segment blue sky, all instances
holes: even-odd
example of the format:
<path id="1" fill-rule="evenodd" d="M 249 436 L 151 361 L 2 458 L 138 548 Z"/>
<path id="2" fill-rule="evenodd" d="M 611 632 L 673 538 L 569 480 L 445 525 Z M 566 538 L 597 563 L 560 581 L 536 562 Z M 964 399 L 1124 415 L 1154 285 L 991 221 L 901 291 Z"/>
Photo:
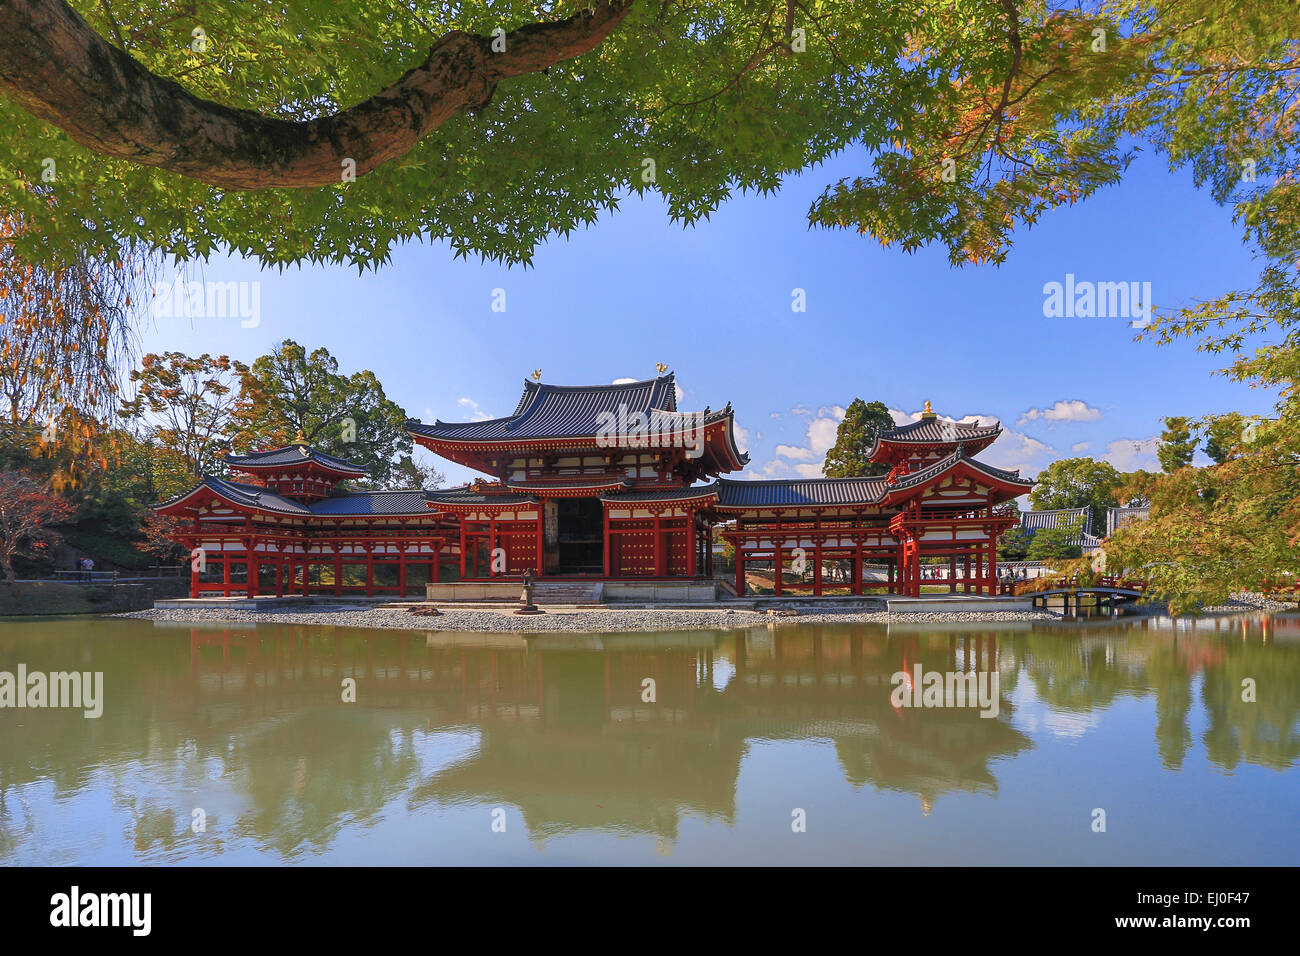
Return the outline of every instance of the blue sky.
<path id="1" fill-rule="evenodd" d="M 261 282 L 257 327 L 243 328 L 238 318 L 154 318 L 142 333 L 145 351 L 223 352 L 249 362 L 283 338 L 330 349 L 344 371 L 372 368 L 390 396 L 416 418 L 461 420 L 511 413 L 524 378 L 539 367 L 546 382 L 574 385 L 653 376 L 660 361 L 677 373 L 683 409 L 734 403 L 752 477 L 816 475 L 843 409 L 854 397 L 884 401 L 904 421 L 929 400 L 942 415 L 996 417 L 1007 431 L 981 458 L 1032 475 L 1054 459 L 1082 454 L 1107 458 L 1123 469 L 1154 466 L 1154 443 L 1163 415 L 1270 411 L 1273 396 L 1210 374 L 1224 358 L 1199 354 L 1190 343 L 1167 348 L 1133 341 L 1134 331 L 1124 318 L 1045 318 L 1043 284 L 1064 279 L 1150 282 L 1156 307 L 1186 303 L 1252 284 L 1257 270 L 1229 213 L 1149 151 L 1132 163 L 1125 182 L 1077 206 L 1056 211 L 1019 235 L 1006 264 L 953 269 L 939 246 L 908 255 L 847 231 L 808 230 L 805 210 L 826 183 L 863 170 L 861 159 L 848 155 L 789 181 L 778 195 L 735 197 L 706 222 L 685 229 L 670 222 L 659 201 L 629 199 L 593 227 L 538 249 L 532 269 L 453 260 L 444 244 L 413 243 L 395 250 L 391 265 L 361 276 L 344 266 L 264 270 L 255 262 L 218 258 L 190 270 L 190 279 Z M 453 483 L 472 477 L 461 467 L 438 462 Z M 806 290 L 806 312 L 791 310 L 795 288 Z M 496 289 L 505 290 L 505 312 L 492 311 Z"/>

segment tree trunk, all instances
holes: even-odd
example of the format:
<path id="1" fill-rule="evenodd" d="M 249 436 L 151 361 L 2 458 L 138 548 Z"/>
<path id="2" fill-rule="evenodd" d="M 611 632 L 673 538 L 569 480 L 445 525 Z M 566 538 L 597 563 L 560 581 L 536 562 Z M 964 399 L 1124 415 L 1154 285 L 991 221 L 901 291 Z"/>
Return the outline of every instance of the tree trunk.
<path id="1" fill-rule="evenodd" d="M 108 43 L 62 0 L 6 0 L 0 8 L 0 84 L 20 104 L 91 150 L 121 159 L 166 169 L 224 189 L 250 190 L 331 185 L 341 182 L 345 161 L 352 161 L 357 177 L 409 152 L 424 136 L 463 109 L 486 107 L 500 79 L 538 72 L 595 48 L 622 22 L 635 0 L 599 0 L 592 9 L 558 21 L 527 24 L 506 35 L 504 52 L 492 52 L 491 39 L 453 30 L 434 44 L 425 60 L 383 91 L 337 113 L 307 121 L 287 120 L 200 99 L 172 80 L 152 73 L 127 53 Z"/>

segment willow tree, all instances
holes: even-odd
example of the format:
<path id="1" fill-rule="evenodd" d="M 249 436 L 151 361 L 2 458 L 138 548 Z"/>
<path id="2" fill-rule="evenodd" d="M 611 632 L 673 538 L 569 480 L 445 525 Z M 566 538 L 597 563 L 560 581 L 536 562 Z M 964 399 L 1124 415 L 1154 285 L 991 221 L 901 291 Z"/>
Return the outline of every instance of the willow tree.
<path id="1" fill-rule="evenodd" d="M 156 259 L 145 244 L 137 243 L 77 252 L 70 261 L 30 260 L 18 251 L 24 240 L 48 235 L 41 226 L 20 217 L 0 215 L 0 423 L 4 423 L 0 441 L 7 457 L 26 454 L 47 458 L 46 472 L 56 488 L 74 482 L 90 468 L 107 464 L 101 445 L 104 425 L 114 419 L 120 399 L 121 373 L 134 345 L 134 323 Z"/>

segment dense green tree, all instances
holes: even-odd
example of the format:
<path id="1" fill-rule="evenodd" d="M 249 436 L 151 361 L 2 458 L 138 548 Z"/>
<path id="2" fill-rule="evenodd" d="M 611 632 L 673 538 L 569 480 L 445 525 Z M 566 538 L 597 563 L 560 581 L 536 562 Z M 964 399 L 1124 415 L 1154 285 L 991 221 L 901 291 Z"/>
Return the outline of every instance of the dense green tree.
<path id="1" fill-rule="evenodd" d="M 1009 529 L 998 538 L 997 554 L 1000 561 L 1019 561 L 1025 559 L 1030 547 L 1032 536 L 1026 529 L 1018 525 Z"/>
<path id="2" fill-rule="evenodd" d="M 1030 503 L 1035 510 L 1054 510 L 1086 507 L 1090 509 L 1090 528 L 1093 534 L 1104 534 L 1106 510 L 1119 504 L 1117 492 L 1124 484 L 1124 475 L 1107 462 L 1081 457 L 1059 460 L 1052 463 L 1036 477 L 1036 484 L 1030 495 Z"/>
<path id="3" fill-rule="evenodd" d="M 540 240 L 590 222 L 627 190 L 661 192 L 671 215 L 687 223 L 707 214 L 736 189 L 774 190 L 783 176 L 857 144 L 872 168 L 829 185 L 809 213 L 816 225 L 853 228 L 909 250 L 932 240 L 946 245 L 954 262 L 1004 259 L 1015 228 L 1119 180 L 1141 140 L 1156 146 L 1237 209 L 1253 233 L 1296 229 L 1289 219 L 1293 124 L 1271 121 L 1291 109 L 1297 60 L 1294 4 L 1277 0 L 1096 0 L 1078 5 L 1046 0 L 951 0 L 943 5 L 849 0 L 590 0 L 412 7 L 396 0 L 296 4 L 197 2 L 161 7 L 102 0 L 24 0 L 8 5 L 0 41 L 0 163 L 19 174 L 0 183 L 0 206 L 30 211 L 36 204 L 30 185 L 56 163 L 53 250 L 137 235 L 184 256 L 204 255 L 223 244 L 273 263 L 312 259 L 382 263 L 396 240 L 425 235 L 448 238 L 457 252 L 525 260 Z"/>
<path id="4" fill-rule="evenodd" d="M 1083 522 L 1081 518 L 1063 520 L 1057 527 L 1037 529 L 1032 533 L 1026 555 L 1028 560 L 1040 561 L 1079 558 L 1082 550 L 1075 542 L 1082 530 Z"/>
<path id="5" fill-rule="evenodd" d="M 123 403 L 121 412 L 124 419 L 141 421 L 146 433 L 162 447 L 178 452 L 187 463 L 192 477 L 225 469 L 218 456 L 229 449 L 238 388 L 242 377 L 248 372 L 247 366 L 224 355 L 214 357 L 207 353 L 194 357 L 173 351 L 161 354 L 146 354 L 139 367 L 131 372 L 130 379 L 136 386 L 136 396 Z"/>
<path id="6" fill-rule="evenodd" d="M 1197 445 L 1197 441 L 1193 433 L 1191 419 L 1181 416 L 1171 416 L 1164 419 L 1165 427 L 1161 435 L 1157 451 L 1157 457 L 1163 471 L 1168 474 L 1191 464 Z"/>
<path id="7" fill-rule="evenodd" d="M 888 466 L 869 462 L 868 455 L 879 431 L 893 427 L 894 421 L 886 405 L 878 400 L 868 403 L 856 397 L 848 407 L 844 418 L 838 426 L 835 444 L 828 450 L 823 467 L 823 473 L 828 477 L 856 477 L 886 474 L 889 470 Z"/>
<path id="8" fill-rule="evenodd" d="M 1300 550 L 1295 546 L 1300 528 L 1300 449 L 1294 441 L 1288 445 L 1261 444 L 1250 452 L 1219 465 L 1203 468 L 1189 467 L 1158 477 L 1151 488 L 1150 518 L 1123 526 L 1106 544 L 1106 571 L 1149 579 L 1151 596 L 1168 602 L 1176 613 L 1194 611 L 1198 606 L 1220 604 L 1234 592 L 1294 581 L 1300 562 Z"/>
<path id="9" fill-rule="evenodd" d="M 402 457 L 412 455 L 412 442 L 404 427 L 408 415 L 387 397 L 375 374 L 367 369 L 346 376 L 338 371 L 338 361 L 323 347 L 309 352 L 293 340 L 283 340 L 268 354 L 257 358 L 243 375 L 232 423 L 232 442 L 238 451 L 281 446 L 294 441 L 300 432 L 307 442 L 323 452 L 345 458 L 367 468 L 374 482 L 385 486 L 391 482 Z"/>
<path id="10" fill-rule="evenodd" d="M 1204 423 L 1205 440 L 1203 449 L 1214 464 L 1222 464 L 1233 456 L 1235 449 L 1239 448 L 1249 433 L 1249 422 L 1241 413 L 1232 412 L 1224 415 L 1212 416 Z"/>

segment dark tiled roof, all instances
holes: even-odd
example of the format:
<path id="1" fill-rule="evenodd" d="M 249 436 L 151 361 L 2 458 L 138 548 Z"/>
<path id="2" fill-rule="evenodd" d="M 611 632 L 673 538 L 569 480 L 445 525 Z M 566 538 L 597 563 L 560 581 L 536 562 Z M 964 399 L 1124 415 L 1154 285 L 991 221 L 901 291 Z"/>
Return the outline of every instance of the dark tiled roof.
<path id="1" fill-rule="evenodd" d="M 420 489 L 410 490 L 342 493 L 306 505 L 262 487 L 206 475 L 199 486 L 153 507 L 163 507 L 181 500 L 200 488 L 205 487 L 240 505 L 279 513 L 308 516 L 387 515 L 427 514 L 426 493 Z"/>
<path id="2" fill-rule="evenodd" d="M 563 490 L 567 489 L 576 490 L 586 489 L 601 490 L 619 486 L 627 487 L 627 480 L 620 477 L 615 477 L 602 479 L 589 477 L 585 479 L 569 479 L 559 478 L 553 479 L 511 480 L 506 483 L 509 488 L 522 491 L 539 490 Z"/>
<path id="3" fill-rule="evenodd" d="M 478 504 L 497 505 L 527 504 L 536 503 L 537 499 L 524 495 L 496 494 L 486 494 L 474 491 L 471 485 L 448 489 L 442 489 L 425 492 L 426 500 L 436 508 L 439 504 L 452 505 L 474 505 Z"/>
<path id="4" fill-rule="evenodd" d="M 625 384 L 593 386 L 562 386 L 525 382 L 523 394 L 512 416 L 476 422 L 435 422 L 432 426 L 413 420 L 407 422 L 408 430 L 416 434 L 450 440 L 484 441 L 522 439 L 589 437 L 601 430 L 603 412 L 618 416 L 621 408 L 626 415 L 651 412 L 651 424 L 665 420 L 664 412 L 676 412 L 675 378 L 671 373 L 655 379 Z M 723 412 L 711 414 L 707 420 L 718 420 L 731 412 L 729 408 Z"/>
<path id="5" fill-rule="evenodd" d="M 344 493 L 316 501 L 308 507 L 313 515 L 407 515 L 428 513 L 426 493 L 419 489 L 408 490 Z"/>
<path id="6" fill-rule="evenodd" d="M 611 503 L 628 503 L 683 500 L 710 497 L 718 493 L 718 482 L 707 485 L 679 490 L 661 490 L 630 492 L 600 496 L 600 500 Z"/>
<path id="7" fill-rule="evenodd" d="M 882 502 L 888 494 L 921 485 L 939 476 L 960 462 L 999 480 L 1030 486 L 1033 482 L 1019 477 L 1018 472 L 1002 470 L 955 452 L 917 472 L 903 476 L 891 485 L 885 477 L 794 479 L 753 481 L 718 479 L 719 507 L 826 506 L 876 504 Z"/>
<path id="8" fill-rule="evenodd" d="M 879 501 L 886 487 L 884 477 L 863 478 L 833 478 L 754 481 L 719 479 L 717 483 L 720 507 L 808 506 L 870 504 Z"/>
<path id="9" fill-rule="evenodd" d="M 939 460 L 920 470 L 900 477 L 889 490 L 897 490 L 909 488 L 926 482 L 941 474 L 960 461 L 992 477 L 1008 482 L 1024 484 L 1027 488 L 1033 484 L 1031 480 L 1020 477 L 1018 470 L 1012 471 L 997 468 L 964 455 L 959 451 Z"/>
<path id="10" fill-rule="evenodd" d="M 1119 528 L 1134 521 L 1145 520 L 1149 517 L 1150 507 L 1134 507 L 1119 507 L 1109 508 L 1107 512 L 1107 524 L 1106 533 L 1109 537 Z"/>
<path id="11" fill-rule="evenodd" d="M 1087 506 L 1082 508 L 1035 511 L 1020 511 L 1021 526 L 1029 530 L 1035 530 L 1047 528 L 1054 529 L 1065 526 L 1068 522 L 1082 521 L 1081 527 L 1083 531 L 1090 531 L 1091 511 Z"/>
<path id="12" fill-rule="evenodd" d="M 238 468 L 255 468 L 302 464 L 309 461 L 313 461 L 327 467 L 360 475 L 366 475 L 367 471 L 364 467 L 338 457 L 326 454 L 308 446 L 294 444 L 274 449 L 241 455 L 227 454 L 224 459 L 231 465 Z"/>
<path id="13" fill-rule="evenodd" d="M 953 422 L 936 419 L 924 419 L 894 428 L 882 430 L 877 437 L 877 441 L 928 443 L 959 442 L 969 442 L 988 437 L 995 437 L 1000 431 L 1000 425 L 981 426 L 976 423 Z"/>
<path id="14" fill-rule="evenodd" d="M 243 505 L 281 513 L 306 515 L 310 513 L 306 507 L 298 502 L 275 493 L 263 487 L 235 482 L 212 476 L 205 476 L 200 486 L 155 507 L 163 507 L 180 500 L 202 487 L 206 487 L 233 502 Z"/>
<path id="15" fill-rule="evenodd" d="M 1096 548 L 1102 540 L 1091 534 L 1091 509 L 1085 507 L 1076 509 L 1064 509 L 1040 511 L 1020 511 L 1021 527 L 1033 532 L 1038 530 L 1064 528 L 1071 522 L 1081 520 L 1080 531 L 1067 544 L 1087 548 Z"/>

